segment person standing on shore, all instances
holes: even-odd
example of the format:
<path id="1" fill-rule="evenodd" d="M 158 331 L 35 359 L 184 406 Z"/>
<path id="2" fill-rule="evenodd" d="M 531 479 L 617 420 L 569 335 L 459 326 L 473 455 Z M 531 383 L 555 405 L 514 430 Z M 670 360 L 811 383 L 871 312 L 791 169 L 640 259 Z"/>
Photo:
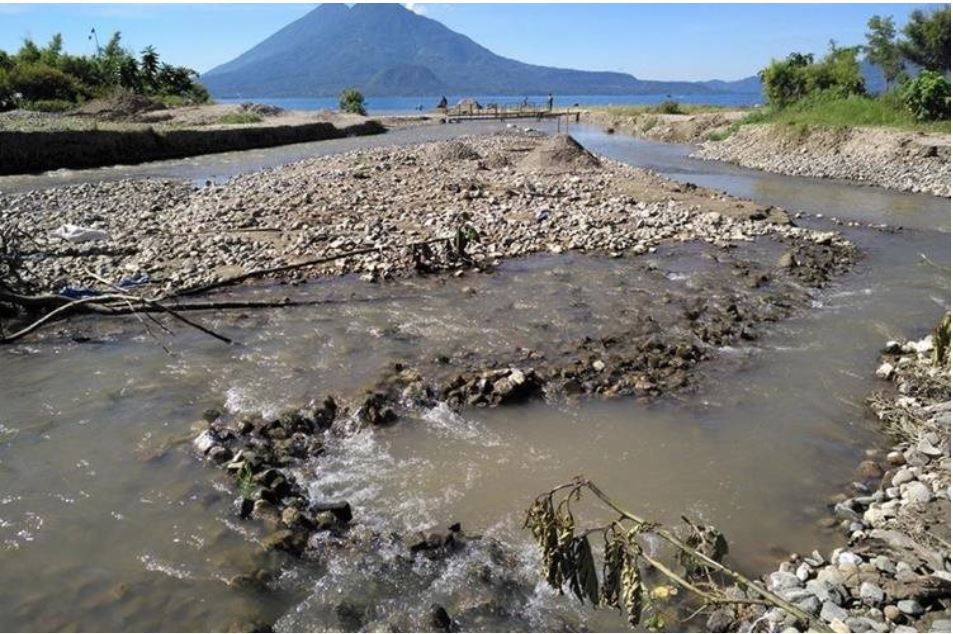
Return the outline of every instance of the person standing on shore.
<path id="1" fill-rule="evenodd" d="M 553 111 L 554 99 L 553 94 L 549 93 L 547 100 L 548 111 L 551 112 Z"/>

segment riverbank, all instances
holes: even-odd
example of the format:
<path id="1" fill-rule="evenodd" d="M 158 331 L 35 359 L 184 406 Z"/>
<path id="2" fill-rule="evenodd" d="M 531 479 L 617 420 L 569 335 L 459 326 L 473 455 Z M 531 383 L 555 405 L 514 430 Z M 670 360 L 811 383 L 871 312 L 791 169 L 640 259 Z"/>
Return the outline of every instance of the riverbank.
<path id="1" fill-rule="evenodd" d="M 167 109 L 146 98 L 130 98 L 91 103 L 71 113 L 50 113 L 15 111 L 0 114 L 0 175 L 24 174 L 63 169 L 80 169 L 116 165 L 128 165 L 208 154 L 246 150 L 380 133 L 405 126 L 436 123 L 437 119 L 429 116 L 391 116 L 374 119 L 362 116 L 328 111 L 290 111 L 255 103 L 177 107 Z"/>
<path id="2" fill-rule="evenodd" d="M 713 135 L 724 134 L 736 123 L 743 119 L 751 111 L 739 109 L 707 109 L 700 107 L 687 112 L 672 114 L 661 112 L 651 108 L 615 108 L 593 109 L 581 113 L 582 121 L 602 128 L 613 133 L 626 134 L 661 142 L 691 144 L 700 144 Z"/>
<path id="3" fill-rule="evenodd" d="M 744 123 L 751 111 L 736 110 L 667 114 L 648 111 L 635 114 L 608 110 L 590 110 L 583 115 L 584 120 L 607 130 L 663 142 L 700 145 L 693 157 L 709 160 L 720 160 L 753 169 L 793 176 L 841 179 L 906 192 L 918 192 L 950 197 L 950 135 L 887 128 L 859 127 L 791 126 L 778 123 Z"/>
<path id="4" fill-rule="evenodd" d="M 919 340 L 886 343 L 876 375 L 890 386 L 870 396 L 867 405 L 891 443 L 885 451 L 872 453 L 858 468 L 850 493 L 836 496 L 830 521 L 848 537 L 845 545 L 825 557 L 816 551 L 806 556 L 794 555 L 764 579 L 768 587 L 824 621 L 836 632 L 947 632 L 950 628 L 950 325 L 948 314 L 935 332 Z M 784 613 L 768 611 L 757 616 L 780 628 L 794 625 Z M 728 615 L 720 610 L 708 622 L 709 629 L 719 632 Z M 749 631 L 743 623 L 736 631 Z"/>
<path id="5" fill-rule="evenodd" d="M 384 133 L 386 129 L 380 121 L 366 119 L 359 122 L 348 122 L 341 125 L 328 121 L 286 123 L 279 121 L 211 125 L 202 127 L 174 126 L 156 126 L 141 124 L 85 128 L 81 124 L 78 129 L 62 128 L 58 125 L 43 131 L 8 131 L 0 129 L 0 175 L 31 173 L 61 169 L 81 169 L 112 165 L 124 165 L 179 158 L 211 153 L 237 151 L 313 141 Z"/>
<path id="6" fill-rule="evenodd" d="M 795 176 L 843 179 L 905 192 L 920 192 L 945 197 L 950 197 L 950 135 L 927 134 L 880 128 L 795 128 L 766 124 L 741 125 L 735 132 L 720 140 L 705 140 L 694 156 L 702 159 L 727 161 L 746 167 Z"/>

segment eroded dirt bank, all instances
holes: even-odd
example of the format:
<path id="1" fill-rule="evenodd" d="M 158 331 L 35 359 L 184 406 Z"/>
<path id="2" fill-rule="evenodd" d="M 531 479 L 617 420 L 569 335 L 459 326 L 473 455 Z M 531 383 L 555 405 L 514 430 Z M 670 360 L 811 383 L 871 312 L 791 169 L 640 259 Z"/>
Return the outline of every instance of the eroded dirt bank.
<path id="1" fill-rule="evenodd" d="M 950 196 L 950 137 L 870 128 L 792 130 L 770 125 L 745 125 L 722 141 L 705 141 L 694 156 L 698 158 L 727 161 L 746 167 L 789 175 L 844 179 L 900 191 L 928 193 L 937 196 Z"/>
<path id="2" fill-rule="evenodd" d="M 797 129 L 771 124 L 732 125 L 744 118 L 745 111 L 731 111 L 673 115 L 652 113 L 624 116 L 607 111 L 593 111 L 583 114 L 586 120 L 605 129 L 658 141 L 701 145 L 692 156 L 703 159 L 724 161 L 747 167 L 785 175 L 843 179 L 899 191 L 928 193 L 937 196 L 950 196 L 950 141 L 948 136 L 877 128 L 832 128 Z"/>
<path id="3" fill-rule="evenodd" d="M 646 112 L 637 114 L 623 114 L 609 110 L 591 110 L 581 114 L 581 119 L 586 122 L 616 133 L 641 137 L 660 142 L 698 144 L 707 140 L 709 135 L 726 132 L 733 123 L 743 118 L 748 113 L 738 110 L 730 110 L 689 114 L 670 114 Z"/>

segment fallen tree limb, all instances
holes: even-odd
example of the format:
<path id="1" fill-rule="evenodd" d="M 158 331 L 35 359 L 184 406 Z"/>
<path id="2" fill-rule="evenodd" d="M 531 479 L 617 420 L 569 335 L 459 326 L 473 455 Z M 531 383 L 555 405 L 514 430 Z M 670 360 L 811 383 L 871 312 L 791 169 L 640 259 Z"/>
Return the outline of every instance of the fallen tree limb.
<path id="1" fill-rule="evenodd" d="M 118 295 L 101 295 L 99 296 L 91 297 L 74 300 L 67 300 L 67 302 L 52 310 L 22 329 L 0 339 L 0 343 L 11 343 L 33 332 L 45 324 L 69 312 L 76 310 L 81 307 L 88 310 L 96 310 L 91 305 L 105 300 L 114 299 L 119 300 L 124 298 Z"/>
<path id="2" fill-rule="evenodd" d="M 446 236 L 415 242 L 364 248 L 358 250 L 310 259 L 295 263 L 253 270 L 201 286 L 192 288 L 177 292 L 169 297 L 178 297 L 207 292 L 216 289 L 241 283 L 250 279 L 293 270 L 310 267 L 352 257 L 390 250 L 416 247 L 443 242 L 449 242 L 453 240 L 454 236 Z"/>
<path id="3" fill-rule="evenodd" d="M 0 344 L 13 342 L 34 331 L 43 325 L 76 311 L 87 311 L 107 315 L 121 315 L 142 312 L 165 312 L 184 323 L 226 343 L 232 343 L 232 340 L 178 314 L 183 311 L 234 309 L 272 308 L 320 303 L 312 300 L 294 301 L 285 299 L 276 301 L 250 302 L 225 301 L 175 305 L 174 309 L 166 303 L 181 297 L 189 296 L 240 283 L 250 279 L 318 265 L 352 257 L 396 249 L 411 249 L 437 243 L 445 243 L 462 258 L 466 258 L 467 243 L 478 239 L 478 233 L 469 225 L 464 225 L 451 235 L 406 243 L 372 247 L 310 259 L 295 263 L 253 270 L 201 286 L 183 290 L 160 297 L 148 298 L 128 294 L 120 287 L 87 270 L 86 274 L 109 287 L 121 291 L 116 293 L 73 299 L 57 295 L 28 296 L 0 288 L 0 303 L 5 303 L 29 310 L 50 309 L 48 313 L 19 331 L 5 337 L 0 337 Z"/>
<path id="4" fill-rule="evenodd" d="M 121 299 L 130 303 L 134 301 L 141 302 L 167 313 L 178 320 L 211 336 L 225 343 L 229 344 L 233 343 L 231 339 L 219 334 L 212 330 L 188 319 L 181 315 L 175 310 L 162 304 L 158 301 L 146 298 L 142 298 L 132 295 L 119 295 Z M 86 270 L 86 274 L 103 284 L 115 288 L 120 288 L 96 274 L 90 271 Z"/>
<path id="5" fill-rule="evenodd" d="M 832 631 L 825 622 L 718 561 L 727 553 L 727 542 L 714 528 L 695 524 L 684 517 L 690 535 L 683 539 L 670 530 L 627 511 L 589 480 L 577 478 L 537 497 L 527 512 L 525 527 L 531 529 L 541 551 L 545 578 L 560 593 L 565 585 L 581 600 L 587 600 L 594 605 L 617 607 L 625 613 L 632 626 L 643 624 L 650 629 L 660 629 L 665 625 L 657 604 L 676 594 L 675 586 L 658 586 L 649 590 L 640 569 L 640 561 L 701 600 L 702 605 L 695 613 L 721 606 L 732 605 L 739 609 L 745 606 L 760 605 L 776 607 L 807 625 L 814 631 Z M 589 491 L 608 508 L 618 514 L 618 518 L 605 526 L 588 529 L 577 536 L 571 505 L 582 497 L 583 491 Z M 648 535 L 658 538 L 674 548 L 685 573 L 678 573 L 643 548 L 643 538 Z M 604 564 L 601 584 L 594 566 L 588 535 L 600 532 L 604 538 Z M 727 592 L 726 583 L 735 585 L 744 592 L 740 595 Z M 650 619 L 643 618 L 648 611 L 654 613 Z M 561 500 L 553 500 L 557 494 L 562 494 Z"/>

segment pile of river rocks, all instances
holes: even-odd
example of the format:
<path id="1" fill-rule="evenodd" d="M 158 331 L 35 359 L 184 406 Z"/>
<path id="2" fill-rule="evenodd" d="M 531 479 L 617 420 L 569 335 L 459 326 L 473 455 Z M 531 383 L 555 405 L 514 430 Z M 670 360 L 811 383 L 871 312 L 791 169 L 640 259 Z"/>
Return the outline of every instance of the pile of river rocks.
<path id="1" fill-rule="evenodd" d="M 849 539 L 826 558 L 816 551 L 808 556 L 793 555 L 763 580 L 768 588 L 819 618 L 837 632 L 950 632 L 950 369 L 948 353 L 937 362 L 934 354 L 935 338 L 930 336 L 918 341 L 888 343 L 877 376 L 894 384 L 893 392 L 874 395 L 868 404 L 895 442 L 885 454 L 872 456 L 859 465 L 851 497 L 840 495 L 832 507 L 834 518 Z M 777 608 L 757 615 L 771 632 L 794 627 L 794 619 Z M 718 611 L 709 619 L 709 629 L 751 631 L 730 622 L 727 611 Z"/>
<path id="2" fill-rule="evenodd" d="M 794 227 L 786 214 L 700 188 L 677 185 L 644 171 L 603 159 L 600 164 L 566 170 L 531 169 L 522 160 L 549 141 L 543 137 L 512 131 L 498 136 L 449 142 L 418 145 L 384 148 L 314 159 L 236 177 L 225 184 L 196 188 L 181 182 L 154 179 L 89 184 L 0 196 L 0 225 L 24 237 L 25 275 L 37 290 L 57 292 L 66 286 L 91 285 L 86 269 L 114 282 L 149 275 L 153 296 L 199 287 L 240 273 L 360 250 L 371 252 L 304 269 L 272 275 L 285 281 L 354 272 L 374 281 L 419 270 L 462 270 L 540 252 L 578 251 L 616 256 L 644 254 L 662 243 L 697 240 L 724 246 L 764 236 L 803 243 L 847 245 L 838 235 Z M 479 238 L 466 244 L 467 258 L 450 257 L 456 250 L 436 245 L 426 253 L 403 245 L 443 237 L 451 239 L 463 228 Z M 106 232 L 108 241 L 73 244 L 53 236 L 56 229 L 67 223 Z"/>
<path id="3" fill-rule="evenodd" d="M 728 161 L 743 166 L 787 175 L 845 179 L 901 191 L 929 193 L 938 196 L 950 197 L 950 140 L 922 138 L 914 133 L 861 128 L 839 130 L 819 129 L 797 134 L 769 125 L 746 125 L 724 140 L 705 142 L 693 156 L 704 159 Z"/>
<path id="4" fill-rule="evenodd" d="M 207 427 L 192 441 L 196 451 L 213 463 L 219 464 L 232 475 L 241 495 L 237 504 L 240 518 L 253 517 L 264 522 L 272 530 L 262 543 L 265 549 L 282 550 L 298 556 L 307 548 L 310 536 L 323 531 L 344 531 L 352 518 L 351 506 L 344 501 L 313 502 L 294 474 L 294 468 L 320 455 L 323 451 L 322 432 L 330 428 L 338 413 L 337 403 L 331 397 L 309 412 L 289 411 L 273 419 L 242 417 L 231 419 L 213 413 Z"/>

